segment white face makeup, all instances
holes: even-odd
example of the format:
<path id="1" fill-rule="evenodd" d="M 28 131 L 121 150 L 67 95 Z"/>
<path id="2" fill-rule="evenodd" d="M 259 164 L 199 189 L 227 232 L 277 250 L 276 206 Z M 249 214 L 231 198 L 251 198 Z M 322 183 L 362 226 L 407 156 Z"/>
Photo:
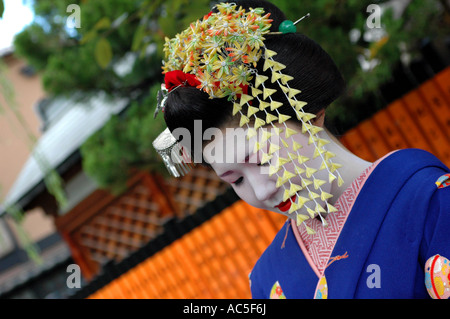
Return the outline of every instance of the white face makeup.
<path id="1" fill-rule="evenodd" d="M 184 175 L 188 170 L 187 164 L 198 163 L 205 159 L 222 179 L 232 185 L 238 195 L 251 205 L 286 215 L 296 220 L 297 225 L 304 224 L 309 235 L 315 233 L 306 225 L 305 221 L 319 214 L 323 225 L 328 225 L 322 215 L 337 211 L 332 202 L 340 192 L 337 188 L 347 185 L 338 170 L 343 165 L 334 162 L 334 158 L 355 160 L 327 138 L 328 134 L 323 129 L 323 111 L 313 114 L 305 111 L 311 107 L 304 98 L 300 87 L 296 88 L 294 77 L 286 73 L 288 66 L 283 64 L 283 56 L 265 46 L 263 35 L 271 32 L 269 15 L 258 9 L 247 11 L 234 5 L 218 4 L 218 13 L 212 13 L 165 43 L 166 59 L 163 66 L 168 92 L 180 86 L 195 86 L 208 94 L 210 98 L 225 98 L 232 103 L 232 113 L 235 130 L 201 129 L 202 119 L 195 119 L 193 132 L 180 126 L 171 131 L 172 137 L 184 147 L 179 149 L 172 144 L 157 149 L 172 174 Z M 222 32 L 224 19 L 239 26 L 239 33 L 251 43 L 243 48 L 233 32 Z M 232 58 L 226 72 L 224 63 L 212 73 L 209 69 L 212 64 L 217 65 L 220 50 Z M 361 166 L 352 166 L 344 171 L 352 178 Z M 215 38 L 202 30 L 217 31 Z M 190 155 L 182 150 L 193 151 Z M 214 136 L 214 140 L 204 144 Z M 200 57 L 193 61 L 192 56 Z M 262 72 L 256 65 L 262 66 Z M 165 142 L 165 135 L 160 138 Z"/>
<path id="2" fill-rule="evenodd" d="M 270 158 L 271 163 L 276 163 L 279 158 L 289 159 L 290 154 L 299 154 L 310 159 L 307 163 L 309 168 L 315 169 L 314 177 L 323 180 L 328 180 L 328 171 L 319 169 L 322 162 L 320 157 L 313 158 L 315 148 L 313 144 L 308 144 L 309 140 L 308 133 L 303 134 L 297 124 L 292 122 L 285 122 L 288 127 L 299 132 L 286 139 L 285 133 L 271 135 L 266 142 L 262 136 L 262 132 L 257 136 L 247 139 L 247 130 L 241 129 L 228 129 L 217 135 L 213 141 L 206 145 L 203 151 L 203 155 L 221 179 L 231 184 L 238 196 L 252 206 L 283 214 L 295 219 L 297 214 L 308 214 L 305 207 L 294 213 L 289 214 L 289 210 L 297 195 L 305 198 L 309 198 L 310 191 L 314 191 L 314 185 L 305 186 L 290 199 L 284 200 L 285 187 L 277 187 L 277 182 L 287 171 L 295 175 L 284 183 L 289 190 L 289 184 L 303 185 L 302 180 L 310 177 L 297 161 L 284 164 L 279 171 L 273 174 L 269 174 L 269 163 L 260 163 L 263 159 L 262 154 L 268 154 L 271 146 L 277 149 Z M 323 191 L 330 192 L 331 184 L 327 183 L 320 186 Z M 303 147 L 294 151 L 294 141 Z M 253 151 L 258 141 L 261 146 L 258 152 Z M 226 156 L 217 157 L 221 149 Z M 285 129 L 284 125 L 276 124 L 277 128 Z M 288 147 L 282 144 L 280 137 L 287 143 Z M 267 133 L 275 129 L 267 126 Z"/>

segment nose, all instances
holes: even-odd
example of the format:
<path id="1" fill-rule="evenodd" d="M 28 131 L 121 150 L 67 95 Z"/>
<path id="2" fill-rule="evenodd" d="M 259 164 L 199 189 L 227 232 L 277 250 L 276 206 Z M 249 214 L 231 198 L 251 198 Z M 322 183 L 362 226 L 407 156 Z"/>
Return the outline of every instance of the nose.
<path id="1" fill-rule="evenodd" d="M 250 175 L 248 178 L 253 189 L 255 196 L 258 201 L 265 201 L 271 198 L 275 194 L 277 190 L 275 181 L 268 179 L 268 175 L 262 174 L 258 172 Z"/>

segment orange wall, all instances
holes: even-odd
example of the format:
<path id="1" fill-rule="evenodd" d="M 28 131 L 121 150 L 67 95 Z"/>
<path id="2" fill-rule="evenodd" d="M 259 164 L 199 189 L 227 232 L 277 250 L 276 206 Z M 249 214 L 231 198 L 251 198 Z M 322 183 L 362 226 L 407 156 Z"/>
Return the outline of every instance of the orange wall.
<path id="1" fill-rule="evenodd" d="M 286 216 L 255 208 L 240 200 L 224 210 L 220 213 L 185 235 L 93 294 L 88 298 L 95 299 L 138 299 L 142 298 L 161 299 L 203 299 L 220 298 L 224 299 L 245 298 L 251 298 L 248 275 L 261 254 L 271 242 L 277 232 L 286 220 Z"/>
<path id="2" fill-rule="evenodd" d="M 340 140 L 351 152 L 366 160 L 375 161 L 393 150 L 407 148 L 418 148 L 428 151 L 433 154 L 445 164 L 450 167 L 450 66 L 416 88 L 388 105 L 388 106 L 346 133 Z"/>

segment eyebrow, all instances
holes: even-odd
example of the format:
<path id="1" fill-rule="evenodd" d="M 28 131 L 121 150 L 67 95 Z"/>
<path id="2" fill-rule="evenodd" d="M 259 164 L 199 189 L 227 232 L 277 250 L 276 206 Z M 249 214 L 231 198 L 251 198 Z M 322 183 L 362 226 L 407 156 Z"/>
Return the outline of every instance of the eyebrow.
<path id="1" fill-rule="evenodd" d="M 230 171 L 226 171 L 226 172 L 218 176 L 221 178 L 225 177 L 233 173 L 234 173 L 231 169 Z M 245 163 L 248 163 L 250 155 L 249 153 L 248 156 L 247 154 L 244 160 Z"/>
<path id="2" fill-rule="evenodd" d="M 225 177 L 233 173 L 233 171 L 228 171 L 223 174 L 218 177 L 222 178 Z"/>

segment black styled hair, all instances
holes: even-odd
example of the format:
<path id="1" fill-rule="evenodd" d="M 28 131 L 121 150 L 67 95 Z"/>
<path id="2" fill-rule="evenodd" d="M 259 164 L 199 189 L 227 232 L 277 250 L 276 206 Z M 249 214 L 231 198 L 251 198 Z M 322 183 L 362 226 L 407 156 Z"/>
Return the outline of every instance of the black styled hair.
<path id="1" fill-rule="evenodd" d="M 272 58 L 286 66 L 281 72 L 295 78 L 289 82 L 289 87 L 301 90 L 300 94 L 295 97 L 300 100 L 308 103 L 302 108 L 306 112 L 316 114 L 325 108 L 341 95 L 345 88 L 345 83 L 340 72 L 331 58 L 316 42 L 299 33 L 265 35 L 264 45 L 278 54 Z M 177 128 L 186 128 L 194 139 L 194 126 L 195 120 L 201 120 L 201 135 L 207 128 L 223 128 L 233 119 L 232 112 L 232 103 L 225 98 L 218 98 L 210 99 L 208 94 L 198 89 L 191 87 L 178 87 L 169 94 L 165 106 L 164 117 L 169 130 L 173 132 Z M 278 32 L 279 24 L 287 19 L 284 13 L 272 3 L 261 0 L 232 1 L 246 9 L 253 8 L 263 8 L 266 13 L 271 13 L 270 17 L 273 21 L 270 32 Z M 289 115 L 297 122 L 295 113 L 281 90 L 276 83 L 269 83 L 265 81 L 265 87 L 277 89 L 277 93 L 272 95 L 273 100 L 283 102 L 283 106 L 277 110 L 281 113 Z M 263 71 L 264 60 L 262 57 L 257 66 L 258 74 L 267 76 L 271 79 L 271 69 Z M 265 119 L 264 112 L 255 114 Z M 258 107 L 257 99 L 253 101 L 253 106 Z M 192 139 L 190 146 L 195 145 Z M 265 109 L 270 113 L 270 109 Z M 190 151 L 194 151 L 193 146 Z"/>

